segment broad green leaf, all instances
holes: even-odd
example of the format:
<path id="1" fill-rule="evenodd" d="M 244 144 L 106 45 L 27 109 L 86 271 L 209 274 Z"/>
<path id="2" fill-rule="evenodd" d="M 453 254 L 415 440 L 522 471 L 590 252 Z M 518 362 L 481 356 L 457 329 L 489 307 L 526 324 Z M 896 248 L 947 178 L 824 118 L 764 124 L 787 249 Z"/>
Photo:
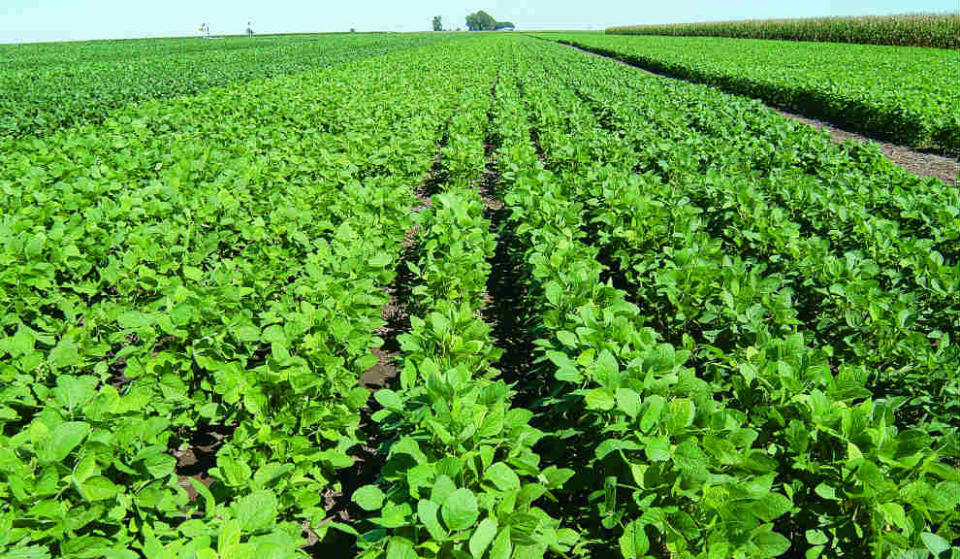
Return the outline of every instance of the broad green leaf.
<path id="1" fill-rule="evenodd" d="M 950 549 L 950 542 L 938 535 L 930 532 L 923 532 L 920 537 L 924 545 L 935 557 L 939 557 L 940 554 Z"/>
<path id="2" fill-rule="evenodd" d="M 440 507 L 435 502 L 428 500 L 422 499 L 418 502 L 417 511 L 418 517 L 420 521 L 427 529 L 431 536 L 438 541 L 443 541 L 446 537 L 446 531 L 441 525 L 438 518 L 438 514 Z"/>
<path id="3" fill-rule="evenodd" d="M 643 525 L 638 521 L 634 521 L 627 525 L 620 538 L 619 542 L 621 553 L 624 559 L 633 559 L 645 556 L 649 548 L 649 541 L 644 530 Z"/>
<path id="4" fill-rule="evenodd" d="M 641 431 L 648 432 L 659 422 L 661 413 L 665 404 L 665 400 L 660 395 L 653 395 L 646 399 L 647 406 L 641 419 L 640 426 Z"/>
<path id="5" fill-rule="evenodd" d="M 121 489 L 109 479 L 102 476 L 95 476 L 82 483 L 83 492 L 87 499 L 91 501 L 96 501 L 112 499 Z"/>
<path id="6" fill-rule="evenodd" d="M 441 514 L 445 524 L 452 530 L 464 530 L 470 528 L 476 522 L 479 515 L 478 504 L 476 498 L 470 490 L 463 488 L 459 488 L 449 494 L 442 505 Z"/>
<path id="7" fill-rule="evenodd" d="M 137 311 L 126 311 L 118 317 L 118 324 L 125 329 L 136 329 L 145 327 L 151 325 L 153 321 L 152 317 L 144 313 Z"/>
<path id="8" fill-rule="evenodd" d="M 774 557 L 784 554 L 790 547 L 790 541 L 783 536 L 775 532 L 760 532 L 754 536 L 752 541 L 757 547 L 762 556 L 767 557 Z"/>
<path id="9" fill-rule="evenodd" d="M 617 407 L 631 418 L 636 418 L 639 413 L 641 404 L 640 397 L 634 390 L 627 388 L 618 388 L 616 391 L 616 401 Z"/>
<path id="10" fill-rule="evenodd" d="M 64 337 L 48 354 L 48 360 L 53 367 L 57 368 L 74 366 L 79 365 L 81 361 L 78 346 L 74 341 Z"/>
<path id="11" fill-rule="evenodd" d="M 386 552 L 386 559 L 419 559 L 413 544 L 410 540 L 400 537 L 394 537 L 389 540 Z"/>
<path id="12" fill-rule="evenodd" d="M 372 511 L 380 509 L 382 507 L 385 496 L 382 490 L 373 485 L 365 485 L 354 492 L 351 500 L 366 511 Z"/>
<path id="13" fill-rule="evenodd" d="M 606 388 L 595 388 L 586 394 L 585 399 L 587 409 L 604 410 L 614 409 L 615 403 L 614 395 Z"/>
<path id="14" fill-rule="evenodd" d="M 484 478 L 489 481 L 495 486 L 502 491 L 507 491 L 520 488 L 520 480 L 517 474 L 506 464 L 502 462 L 498 462 L 491 465 L 484 473 Z"/>
<path id="15" fill-rule="evenodd" d="M 277 515 L 277 497 L 269 490 L 259 490 L 239 499 L 234 506 L 235 514 L 242 531 L 249 533 L 268 529 L 275 523 Z"/>
<path id="16" fill-rule="evenodd" d="M 753 504 L 753 511 L 762 521 L 767 522 L 772 521 L 786 513 L 792 508 L 793 504 L 786 496 L 776 493 L 769 493 Z"/>
<path id="17" fill-rule="evenodd" d="M 80 444 L 90 431 L 89 424 L 82 422 L 65 422 L 56 426 L 45 441 L 40 445 L 38 456 L 42 462 L 61 462 Z"/>
<path id="18" fill-rule="evenodd" d="M 471 537 L 468 546 L 471 554 L 474 559 L 480 559 L 486 550 L 491 544 L 496 536 L 498 527 L 496 520 L 492 517 L 488 517 L 481 521 Z"/>

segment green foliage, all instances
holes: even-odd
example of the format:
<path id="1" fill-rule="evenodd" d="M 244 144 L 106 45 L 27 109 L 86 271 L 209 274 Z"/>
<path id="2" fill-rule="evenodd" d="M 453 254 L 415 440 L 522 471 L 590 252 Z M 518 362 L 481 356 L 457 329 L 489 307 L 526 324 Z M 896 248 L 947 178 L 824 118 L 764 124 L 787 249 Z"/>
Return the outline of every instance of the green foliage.
<path id="1" fill-rule="evenodd" d="M 341 489 L 337 471 L 352 465 L 361 410 L 369 394 L 356 381 L 374 363 L 385 287 L 393 278 L 415 198 L 408 186 L 428 172 L 439 128 L 457 97 L 456 67 L 469 76 L 474 68 L 442 49 L 411 60 L 399 55 L 219 90 L 171 102 L 153 101 L 112 114 L 104 123 L 61 130 L 44 139 L 9 141 L 2 154 L 0 276 L 0 457 L 0 554 L 36 549 L 57 556 L 125 556 L 132 552 L 150 556 L 302 556 L 304 525 L 325 533 L 322 493 Z M 422 74 L 438 63 L 448 72 L 424 82 Z M 416 81 L 417 97 L 404 99 Z M 205 455 L 210 463 L 190 464 Z"/>
<path id="2" fill-rule="evenodd" d="M 539 451 L 546 463 L 574 467 L 577 473 L 563 488 L 581 496 L 578 530 L 589 554 L 617 550 L 627 558 L 661 550 L 680 556 L 777 556 L 788 552 L 811 557 L 871 553 L 881 556 L 937 550 L 960 534 L 960 518 L 952 505 L 957 477 L 956 390 L 960 356 L 947 325 L 956 320 L 960 270 L 953 255 L 959 235 L 954 208 L 956 189 L 906 174 L 865 148 L 830 145 L 828 138 L 779 117 L 752 102 L 688 84 L 667 83 L 595 58 L 533 46 L 498 90 L 498 136 L 504 139 L 498 157 L 513 229 L 521 240 L 530 304 L 540 334 L 541 366 L 521 387 L 551 377 L 556 381 L 533 391 L 540 396 L 534 422 L 546 431 Z M 945 498 L 923 501 L 940 490 Z"/>
<path id="3" fill-rule="evenodd" d="M 485 35 L 204 92 L 191 97 L 149 100 L 43 136 L 0 139 L 0 557 L 298 557 L 313 538 L 339 546 L 355 537 L 354 554 L 367 558 L 700 557 L 947 557 L 960 553 L 958 402 L 960 287 L 957 188 L 895 168 L 875 147 L 841 144 L 747 100 L 703 86 L 652 77 L 603 59 L 523 36 Z M 372 394 L 357 382 L 378 360 L 388 289 L 403 264 L 410 329 L 399 334 L 398 377 Z M 530 361 L 501 375 L 497 362 L 514 340 L 494 340 L 488 290 L 494 264 L 511 269 L 516 335 L 531 339 Z M 351 492 L 342 481 L 360 446 L 373 447 L 381 469 L 355 468 L 364 481 Z M 326 499 L 339 495 L 354 515 L 349 523 L 335 521 Z M 417 184 L 437 188 L 422 205 L 412 193 Z"/>
<path id="4" fill-rule="evenodd" d="M 136 102 L 196 94 L 211 88 L 244 83 L 253 80 L 298 73 L 426 44 L 434 39 L 421 35 L 371 35 L 356 36 L 313 36 L 258 37 L 256 42 L 234 37 L 210 42 L 200 39 L 156 39 L 13 45 L 0 45 L 0 57 L 5 61 L 0 76 L 0 136 L 42 135 L 62 127 L 87 122 L 101 122 L 111 110 Z"/>
<path id="5" fill-rule="evenodd" d="M 638 35 L 707 36 L 743 38 L 911 46 L 951 49 L 960 48 L 960 37 L 958 33 L 960 18 L 957 13 L 931 13 L 927 14 L 904 14 L 884 16 L 836 17 L 793 19 L 750 20 L 664 25 L 645 25 L 607 28 L 606 33 L 611 34 Z"/>
<path id="6" fill-rule="evenodd" d="M 366 519 L 372 527 L 358 539 L 364 557 L 485 557 L 541 557 L 549 551 L 564 552 L 576 539 L 576 533 L 562 528 L 542 507 L 573 473 L 568 470 L 542 466 L 533 448 L 543 434 L 529 425 L 532 413 L 511 406 L 512 390 L 491 366 L 501 355 L 490 336 L 490 327 L 479 317 L 495 245 L 480 195 L 473 189 L 485 170 L 483 144 L 493 71 L 488 60 L 478 73 L 482 87 L 466 88 L 448 128 L 440 160 L 446 180 L 421 216 L 414 263 L 410 265 L 416 276 L 413 289 L 411 332 L 400 336 L 403 364 L 398 390 L 379 390 L 374 396 L 382 408 L 372 416 L 388 439 L 381 450 L 386 459 L 378 480 L 387 498 L 378 515 Z M 371 485 L 354 493 L 354 499 L 368 500 Z"/>
<path id="7" fill-rule="evenodd" d="M 497 22 L 494 18 L 484 11 L 481 10 L 466 16 L 466 25 L 469 31 L 490 31 L 496 29 L 497 25 Z"/>
<path id="8" fill-rule="evenodd" d="M 592 34 L 544 35 L 629 62 L 657 72 L 719 87 L 726 91 L 759 98 L 770 104 L 816 118 L 823 118 L 868 134 L 919 148 L 953 152 L 960 152 L 960 90 L 955 85 L 960 79 L 955 51 L 862 45 L 823 44 L 699 37 L 614 36 Z"/>

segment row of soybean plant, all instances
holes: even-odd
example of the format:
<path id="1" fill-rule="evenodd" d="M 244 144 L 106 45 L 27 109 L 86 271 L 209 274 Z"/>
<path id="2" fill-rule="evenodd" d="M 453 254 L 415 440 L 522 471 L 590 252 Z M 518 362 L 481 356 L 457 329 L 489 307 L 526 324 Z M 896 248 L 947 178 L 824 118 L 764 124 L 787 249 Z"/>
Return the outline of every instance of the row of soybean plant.
<path id="1" fill-rule="evenodd" d="M 568 193 L 568 177 L 545 168 L 537 153 L 541 130 L 531 129 L 525 99 L 533 85 L 525 75 L 531 62 L 526 56 L 498 86 L 498 133 L 503 140 L 496 157 L 504 182 L 504 199 L 522 251 L 517 255 L 527 275 L 527 311 L 537 318 L 543 361 L 539 376 L 521 380 L 524 389 L 539 390 L 535 422 L 549 433 L 540 453 L 548 463 L 575 468 L 576 474 L 559 492 L 565 518 L 581 531 L 581 551 L 588 554 L 619 552 L 625 557 L 638 557 L 668 552 L 684 555 L 705 553 L 707 549 L 724 556 L 775 555 L 785 550 L 790 543 L 774 530 L 774 521 L 792 507 L 788 497 L 775 488 L 775 463 L 756 442 L 759 432 L 747 423 L 744 413 L 725 406 L 721 393 L 688 365 L 692 353 L 663 341 L 654 330 L 644 326 L 639 307 L 628 302 L 628 294 L 604 281 L 605 269 L 598 259 L 599 253 L 581 227 L 587 208 Z"/>
<path id="2" fill-rule="evenodd" d="M 0 155 L 2 221 L 0 303 L 4 308 L 0 337 L 0 550 L 70 557 L 84 553 L 160 557 L 190 554 L 227 557 L 294 554 L 303 543 L 302 524 L 323 519 L 322 492 L 338 488 L 337 469 L 348 466 L 366 391 L 356 387 L 356 378 L 377 359 L 369 351 L 386 297 L 379 288 L 391 282 L 414 199 L 409 187 L 430 168 L 438 129 L 456 102 L 457 82 L 470 79 L 472 69 L 457 52 L 437 48 L 252 84 L 168 102 L 156 101 L 122 111 L 100 125 L 87 125 L 21 143 Z M 438 64 L 448 69 L 443 77 L 429 71 Z"/>
<path id="3" fill-rule="evenodd" d="M 700 238 L 718 254 L 740 254 L 761 264 L 754 275 L 765 288 L 755 295 L 735 293 L 727 309 L 740 315 L 731 332 L 717 331 L 715 320 L 725 304 L 709 294 L 711 275 L 723 272 L 709 264 L 699 274 L 701 289 L 680 289 L 665 284 L 654 288 L 681 312 L 661 314 L 668 319 L 695 320 L 699 327 L 728 342 L 737 335 L 754 335 L 749 312 L 753 298 L 781 294 L 776 320 L 789 329 L 793 320 L 815 325 L 820 344 L 830 344 L 839 358 L 864 364 L 874 370 L 873 381 L 908 399 L 902 414 L 912 421 L 925 414 L 942 421 L 949 417 L 958 348 L 950 342 L 950 326 L 960 315 L 960 269 L 949 247 L 960 235 L 960 225 L 944 214 L 956 192 L 937 180 L 923 182 L 889 165 L 876 171 L 858 170 L 842 150 L 815 144 L 829 163 L 809 164 L 794 156 L 772 167 L 766 155 L 773 151 L 796 154 L 795 144 L 820 138 L 764 111 L 723 111 L 712 106 L 703 117 L 685 106 L 661 119 L 650 114 L 639 120 L 633 117 L 640 109 L 663 114 L 663 103 L 650 103 L 654 92 L 630 93 L 645 83 L 654 88 L 658 81 L 639 79 L 639 85 L 597 85 L 598 70 L 572 84 L 599 118 L 586 117 L 568 127 L 595 129 L 589 136 L 593 147 L 572 158 L 557 151 L 553 163 L 580 166 L 586 161 L 604 160 L 610 180 L 587 182 L 617 184 L 641 181 L 628 188 L 646 195 L 631 209 L 614 193 L 592 192 L 603 215 L 596 227 L 619 237 L 610 246 L 628 280 L 636 280 L 659 258 L 665 233 L 692 225 Z M 913 200 L 927 200 L 917 210 L 938 222 L 933 229 L 878 216 L 851 192 L 858 187 L 875 192 L 888 189 L 890 175 L 901 179 L 901 189 L 911 188 Z M 809 213 L 782 207 L 796 192 L 785 193 L 780 189 L 806 183 Z M 757 130 L 782 127 L 778 136 L 750 131 L 736 132 L 736 123 L 751 118 Z M 624 224 L 640 218 L 648 225 L 641 233 L 618 234 Z M 690 145 L 697 146 L 698 158 L 694 164 L 665 153 L 690 153 Z M 559 87 L 554 94 L 565 97 L 566 110 L 578 105 L 573 93 Z M 687 212 L 684 217 L 651 220 L 648 213 Z M 798 177 L 791 169 L 802 165 L 812 169 L 809 175 Z M 677 270 L 699 266 L 699 261 L 688 259 Z M 688 122 L 712 119 L 710 129 Z M 603 84 L 613 84 L 621 72 L 615 71 Z M 597 131 L 601 124 L 615 129 L 612 133 Z M 844 173 L 818 171 L 845 166 Z M 604 197 L 619 200 L 616 204 L 603 204 Z M 670 272 L 665 279 L 670 283 L 678 272 Z"/>
<path id="4" fill-rule="evenodd" d="M 494 365 L 502 353 L 491 338 L 491 327 L 484 321 L 485 291 L 497 238 L 484 214 L 485 206 L 477 187 L 485 169 L 484 141 L 488 130 L 487 113 L 491 102 L 490 81 L 495 79 L 494 61 L 503 46 L 495 45 L 471 53 L 486 82 L 482 87 L 472 82 L 464 91 L 462 102 L 451 121 L 441 161 L 446 181 L 420 216 L 414 261 L 409 264 L 415 276 L 411 302 L 411 332 L 401 335 L 402 367 L 396 388 L 379 390 L 373 395 L 382 408 L 373 415 L 387 439 L 380 449 L 385 461 L 378 480 L 357 490 L 351 498 L 369 513 L 367 531 L 358 537 L 362 557 L 541 557 L 549 551 L 562 552 L 576 540 L 575 532 L 564 529 L 539 505 L 573 473 L 568 470 L 541 467 L 539 457 L 533 448 L 543 434 L 529 424 L 532 413 L 512 405 L 513 389 L 502 379 Z"/>
<path id="5" fill-rule="evenodd" d="M 956 308 L 923 302 L 947 293 L 900 286 L 902 271 L 878 257 L 889 269 L 852 249 L 834 255 L 828 239 L 819 239 L 775 205 L 750 214 L 727 200 L 703 195 L 760 184 L 751 209 L 770 195 L 761 188 L 779 169 L 759 166 L 781 147 L 813 142 L 800 130 L 788 127 L 768 146 L 738 123 L 753 116 L 749 107 L 710 91 L 634 75 L 613 64 L 568 60 L 563 75 L 540 66 L 529 71 L 523 88 L 548 166 L 560 176 L 568 197 L 584 205 L 588 236 L 651 326 L 668 339 L 694 351 L 700 377 L 711 382 L 729 406 L 743 412 L 776 469 L 778 484 L 795 504 L 779 522 L 795 548 L 813 554 L 859 547 L 866 536 L 877 553 L 919 549 L 935 550 L 955 536 L 958 515 L 949 502 L 954 498 L 956 473 L 949 463 L 956 447 L 955 427 L 950 425 L 949 396 L 956 391 L 957 353 L 947 333 L 939 330 Z M 824 143 L 817 145 L 833 163 L 849 155 Z M 855 176 L 855 162 L 845 169 L 851 183 L 871 181 L 868 171 Z M 694 162 L 664 155 L 673 151 L 697 157 Z M 924 353 L 911 353 L 908 343 L 928 347 Z M 957 272 L 948 265 L 934 269 L 948 276 Z M 671 113 L 665 110 L 678 97 L 683 104 Z M 937 194 L 942 184 L 920 183 Z M 922 387 L 911 386 L 913 377 L 925 378 Z M 723 143 L 733 144 L 738 151 L 724 151 Z M 763 130 L 761 119 L 753 118 L 755 129 Z M 637 111 L 648 118 L 629 119 Z M 770 241 L 778 233 L 784 241 Z"/>

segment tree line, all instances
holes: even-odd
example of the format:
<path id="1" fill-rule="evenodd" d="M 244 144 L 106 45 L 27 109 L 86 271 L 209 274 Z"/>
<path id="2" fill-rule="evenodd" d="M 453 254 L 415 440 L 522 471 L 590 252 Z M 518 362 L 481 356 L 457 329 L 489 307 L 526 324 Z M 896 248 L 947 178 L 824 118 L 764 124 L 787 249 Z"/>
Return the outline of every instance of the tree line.
<path id="1" fill-rule="evenodd" d="M 507 27 L 514 27 L 513 23 L 508 21 L 498 21 L 485 11 L 481 10 L 466 16 L 466 25 L 469 31 L 487 31 L 499 29 Z M 443 31 L 442 16 L 433 16 L 432 27 L 434 31 Z"/>

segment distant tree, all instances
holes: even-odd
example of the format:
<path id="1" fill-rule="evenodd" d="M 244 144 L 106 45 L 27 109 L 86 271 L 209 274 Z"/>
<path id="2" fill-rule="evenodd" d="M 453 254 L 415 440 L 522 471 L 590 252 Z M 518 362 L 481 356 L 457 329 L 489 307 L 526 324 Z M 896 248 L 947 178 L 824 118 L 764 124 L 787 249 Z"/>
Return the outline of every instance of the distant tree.
<path id="1" fill-rule="evenodd" d="M 486 31 L 496 29 L 497 21 L 491 16 L 482 10 L 466 16 L 466 24 L 469 30 L 474 31 Z"/>
<path id="2" fill-rule="evenodd" d="M 433 31 L 442 31 L 442 21 L 441 16 L 438 15 L 433 17 L 432 24 Z"/>
<path id="3" fill-rule="evenodd" d="M 248 21 L 247 27 L 246 30 L 246 34 L 250 37 L 254 36 L 254 31 L 252 27 L 253 24 L 252 21 Z"/>
<path id="4" fill-rule="evenodd" d="M 350 28 L 350 33 L 354 33 L 356 32 L 355 28 Z"/>

